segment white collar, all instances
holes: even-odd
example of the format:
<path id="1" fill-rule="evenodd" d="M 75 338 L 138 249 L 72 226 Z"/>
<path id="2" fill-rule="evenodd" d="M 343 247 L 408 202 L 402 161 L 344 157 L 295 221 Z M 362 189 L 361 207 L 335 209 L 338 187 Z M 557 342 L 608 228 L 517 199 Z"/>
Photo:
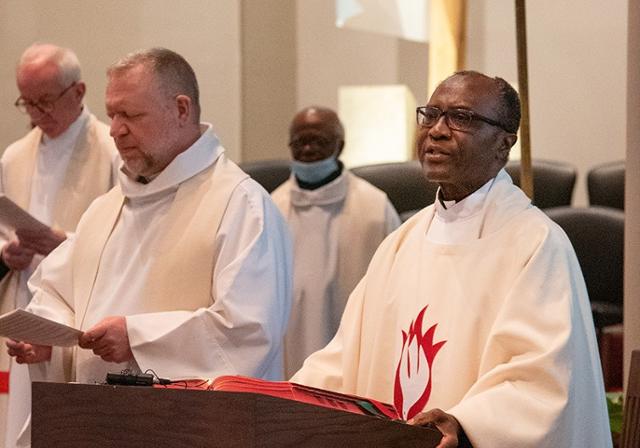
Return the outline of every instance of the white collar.
<path id="1" fill-rule="evenodd" d="M 346 196 L 348 188 L 347 172 L 344 168 L 343 171 L 337 178 L 325 185 L 313 190 L 309 190 L 300 188 L 293 174 L 290 179 L 291 181 L 291 203 L 295 206 L 299 206 L 326 205 L 342 201 Z"/>
<path id="2" fill-rule="evenodd" d="M 451 222 L 465 219 L 481 211 L 486 197 L 492 186 L 496 178 L 494 177 L 488 181 L 481 187 L 470 195 L 459 201 L 445 201 L 444 206 L 439 199 L 441 192 L 436 195 L 435 208 L 435 212 L 439 218 L 446 222 Z"/>

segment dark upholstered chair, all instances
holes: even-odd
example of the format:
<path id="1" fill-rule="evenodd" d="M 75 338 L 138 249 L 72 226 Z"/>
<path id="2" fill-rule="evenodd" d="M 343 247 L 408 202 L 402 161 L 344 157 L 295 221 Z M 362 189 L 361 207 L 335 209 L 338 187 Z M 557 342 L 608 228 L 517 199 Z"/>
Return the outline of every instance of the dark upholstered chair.
<path id="1" fill-rule="evenodd" d="M 401 217 L 405 219 L 418 210 L 434 202 L 437 189 L 437 184 L 429 182 L 424 177 L 420 163 L 416 161 L 407 161 L 368 165 L 352 168 L 351 172 L 367 181 L 385 192 Z"/>
<path id="2" fill-rule="evenodd" d="M 603 206 L 624 210 L 625 161 L 617 161 L 600 165 L 592 168 L 587 175 L 587 181 L 589 201 L 590 205 Z"/>
<path id="3" fill-rule="evenodd" d="M 576 252 L 588 290 L 595 325 L 599 333 L 602 328 L 606 326 L 621 323 L 623 314 L 623 263 L 624 241 L 624 211 L 603 207 L 576 208 L 568 207 L 559 207 L 544 210 L 548 216 L 563 228 L 570 240 Z"/>
<path id="4" fill-rule="evenodd" d="M 290 174 L 290 161 L 282 159 L 275 159 L 271 160 L 267 160 L 239 163 L 240 168 L 248 174 L 266 190 L 270 193 L 289 178 Z"/>
<path id="5" fill-rule="evenodd" d="M 576 179 L 577 171 L 575 167 L 568 163 L 555 161 L 543 160 L 532 160 L 534 196 L 533 204 L 542 209 L 571 205 L 573 191 Z M 520 161 L 509 161 L 505 168 L 513 180 L 514 184 L 520 186 Z"/>
<path id="6" fill-rule="evenodd" d="M 633 350 L 632 352 L 628 383 L 624 402 L 622 434 L 621 441 L 621 448 L 636 448 L 640 447 L 640 350 Z"/>

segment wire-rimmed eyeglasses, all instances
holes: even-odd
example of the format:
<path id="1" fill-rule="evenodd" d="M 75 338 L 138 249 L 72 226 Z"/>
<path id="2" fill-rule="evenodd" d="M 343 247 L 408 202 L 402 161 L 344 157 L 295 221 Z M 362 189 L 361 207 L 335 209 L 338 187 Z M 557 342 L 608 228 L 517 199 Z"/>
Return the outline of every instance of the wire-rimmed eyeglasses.
<path id="1" fill-rule="evenodd" d="M 36 108 L 41 114 L 49 113 L 54 110 L 56 102 L 62 98 L 70 89 L 76 85 L 76 82 L 73 82 L 59 94 L 53 99 L 49 100 L 43 100 L 33 101 L 20 97 L 14 102 L 14 106 L 23 114 L 27 114 L 30 108 Z"/>

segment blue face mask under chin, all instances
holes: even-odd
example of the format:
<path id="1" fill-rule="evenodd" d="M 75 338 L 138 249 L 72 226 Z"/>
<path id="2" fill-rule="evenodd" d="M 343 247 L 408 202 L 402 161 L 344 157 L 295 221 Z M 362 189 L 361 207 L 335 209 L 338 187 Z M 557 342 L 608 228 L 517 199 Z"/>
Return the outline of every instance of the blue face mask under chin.
<path id="1" fill-rule="evenodd" d="M 302 162 L 295 160 L 291 160 L 291 169 L 296 178 L 303 182 L 311 184 L 320 182 L 334 172 L 338 170 L 338 165 L 335 154 L 333 154 L 325 159 L 314 162 Z"/>

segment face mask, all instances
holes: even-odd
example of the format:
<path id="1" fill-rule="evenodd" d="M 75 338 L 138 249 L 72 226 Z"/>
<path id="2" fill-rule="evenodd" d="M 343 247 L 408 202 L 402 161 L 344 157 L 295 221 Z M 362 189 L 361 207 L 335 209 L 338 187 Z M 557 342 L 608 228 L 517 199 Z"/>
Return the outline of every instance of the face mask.
<path id="1" fill-rule="evenodd" d="M 295 160 L 291 160 L 291 170 L 298 179 L 305 183 L 312 184 L 320 182 L 334 172 L 338 170 L 338 166 L 335 153 L 327 158 L 314 162 L 302 162 Z"/>

